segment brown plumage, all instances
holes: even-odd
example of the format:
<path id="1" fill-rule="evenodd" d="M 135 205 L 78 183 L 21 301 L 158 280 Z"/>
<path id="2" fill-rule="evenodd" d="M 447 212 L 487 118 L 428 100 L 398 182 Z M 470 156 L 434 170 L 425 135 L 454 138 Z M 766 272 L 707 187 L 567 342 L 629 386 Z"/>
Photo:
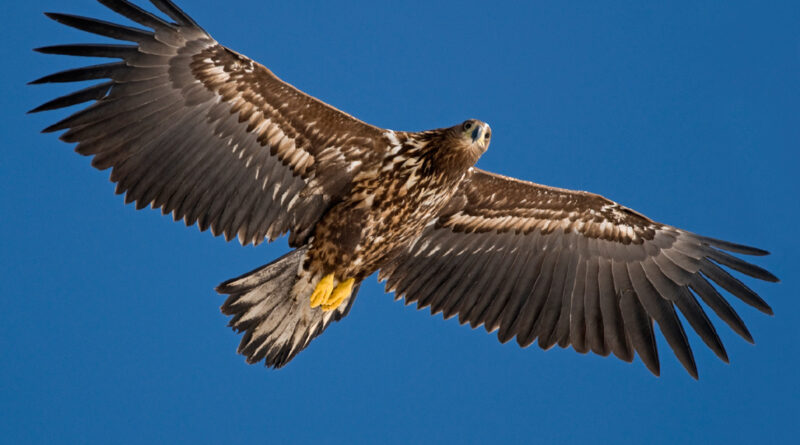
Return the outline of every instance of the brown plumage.
<path id="1" fill-rule="evenodd" d="M 360 282 L 383 265 L 392 253 L 407 246 L 421 234 L 426 224 L 435 218 L 457 190 L 460 183 L 488 144 L 488 137 L 474 143 L 463 135 L 474 131 L 484 132 L 485 124 L 471 120 L 452 128 L 416 133 L 386 133 L 386 154 L 380 162 L 373 165 L 364 165 L 353 179 L 350 191 L 320 219 L 316 226 L 309 256 L 312 271 L 332 271 L 336 276 L 353 277 Z"/>
<path id="2" fill-rule="evenodd" d="M 359 282 L 378 270 L 396 296 L 476 327 L 482 325 L 504 342 L 514 338 L 524 347 L 535 341 L 546 350 L 554 345 L 632 360 L 636 353 L 654 374 L 660 373 L 653 321 L 690 374 L 697 377 L 695 362 L 678 313 L 682 314 L 703 341 L 725 362 L 728 355 L 697 297 L 746 340 L 752 341 L 748 329 L 711 282 L 765 313 L 772 313 L 767 303 L 724 269 L 720 265 L 762 280 L 778 281 L 771 273 L 729 254 L 764 255 L 766 251 L 700 236 L 660 223 L 597 195 L 548 187 L 484 172 L 473 166 L 489 146 L 490 128 L 482 122 L 469 120 L 449 128 L 413 133 L 387 130 L 368 125 L 290 86 L 260 64 L 224 47 L 168 0 L 151 0 L 173 23 L 123 0 L 100 0 L 102 4 L 149 29 L 133 28 L 66 14 L 47 14 L 59 23 L 133 44 L 62 45 L 37 49 L 44 53 L 113 58 L 120 61 L 52 74 L 32 83 L 106 80 L 33 109 L 43 111 L 94 101 L 91 105 L 44 130 L 65 132 L 60 139 L 77 144 L 76 151 L 92 157 L 95 168 L 109 169 L 118 191 L 139 208 L 150 206 L 230 240 L 237 236 L 242 244 L 271 241 L 287 233 L 294 251 L 265 266 L 220 285 L 218 291 L 230 295 L 222 307 L 234 329 L 244 333 L 239 350 L 249 361 L 282 367 L 330 324 L 346 315 L 355 300 Z"/>

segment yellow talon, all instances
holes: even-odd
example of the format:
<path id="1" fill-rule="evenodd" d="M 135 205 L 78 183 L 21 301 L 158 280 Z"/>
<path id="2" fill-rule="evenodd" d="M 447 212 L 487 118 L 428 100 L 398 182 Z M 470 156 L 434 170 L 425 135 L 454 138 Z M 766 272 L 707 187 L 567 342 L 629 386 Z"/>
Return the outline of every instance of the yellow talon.
<path id="1" fill-rule="evenodd" d="M 333 291 L 328 300 L 322 304 L 322 309 L 325 311 L 330 311 L 336 309 L 351 296 L 354 281 L 353 277 L 348 279 L 339 283 Z"/>
<path id="2" fill-rule="evenodd" d="M 334 278 L 333 274 L 328 274 L 321 279 L 316 286 L 310 298 L 310 304 L 312 308 L 325 304 L 329 301 L 333 288 L 333 282 Z"/>

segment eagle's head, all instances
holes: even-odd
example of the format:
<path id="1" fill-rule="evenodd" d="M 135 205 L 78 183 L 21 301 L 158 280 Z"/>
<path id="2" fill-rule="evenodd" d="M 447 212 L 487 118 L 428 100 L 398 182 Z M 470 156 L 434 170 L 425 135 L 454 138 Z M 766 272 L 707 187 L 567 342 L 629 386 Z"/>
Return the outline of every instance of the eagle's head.
<path id="1" fill-rule="evenodd" d="M 487 150 L 491 139 L 491 129 L 489 125 L 478 120 L 473 119 L 469 119 L 460 124 L 450 128 L 451 137 L 454 137 L 457 146 L 468 154 L 473 163 Z"/>
<path id="2" fill-rule="evenodd" d="M 435 163 L 446 170 L 459 173 L 474 165 L 489 146 L 491 135 L 491 129 L 488 124 L 475 119 L 471 119 L 452 127 L 426 131 L 417 133 L 415 137 L 427 148 Z"/>
<path id="3" fill-rule="evenodd" d="M 470 119 L 455 127 L 457 132 L 461 137 L 463 141 L 469 145 L 479 147 L 481 155 L 488 148 L 491 137 L 491 129 L 488 124 L 474 119 Z"/>

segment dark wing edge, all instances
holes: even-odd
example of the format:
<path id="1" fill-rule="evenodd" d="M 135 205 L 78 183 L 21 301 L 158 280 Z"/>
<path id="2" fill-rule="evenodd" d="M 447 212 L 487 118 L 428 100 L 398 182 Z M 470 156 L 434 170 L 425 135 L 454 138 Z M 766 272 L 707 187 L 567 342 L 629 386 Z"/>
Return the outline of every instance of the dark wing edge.
<path id="1" fill-rule="evenodd" d="M 218 44 L 213 38 L 169 0 L 150 0 L 172 23 L 125 0 L 99 0 L 104 5 L 147 30 L 69 14 L 47 13 L 48 17 L 69 27 L 134 44 L 72 44 L 37 48 L 42 53 L 75 56 L 120 59 L 110 63 L 67 70 L 37 79 L 32 84 L 101 80 L 96 84 L 47 102 L 30 112 L 53 110 L 93 101 L 91 105 L 46 128 L 45 132 L 68 130 L 59 137 L 66 142 L 77 143 L 76 152 L 93 157 L 92 165 L 101 170 L 111 168 L 111 180 L 117 184 L 116 191 L 139 208 L 150 206 L 181 220 L 230 240 L 237 236 L 242 244 L 271 241 L 291 230 L 290 245 L 301 245 L 328 205 L 345 192 L 358 167 L 385 148 L 379 142 L 383 132 L 305 94 L 281 80 L 264 67 Z"/>
<path id="2" fill-rule="evenodd" d="M 679 313 L 719 358 L 728 363 L 727 352 L 698 298 L 737 333 L 752 344 L 752 336 L 736 312 L 711 282 L 748 304 L 769 315 L 773 311 L 762 298 L 720 266 L 766 281 L 777 282 L 777 278 L 766 270 L 728 254 L 767 255 L 764 250 L 701 236 L 656 222 L 596 194 L 547 187 L 474 169 L 447 207 L 413 244 L 397 255 L 380 271 L 379 280 L 386 280 L 386 289 L 408 304 L 416 302 L 418 308 L 430 307 L 432 315 L 441 312 L 445 319 L 458 315 L 459 322 L 475 328 L 483 325 L 488 332 L 498 331 L 498 339 L 504 343 L 514 338 L 524 348 L 537 340 L 540 347 L 547 350 L 556 344 L 564 348 L 570 345 L 581 354 L 590 351 L 605 357 L 611 353 L 629 363 L 636 352 L 653 375 L 661 372 L 654 331 L 654 321 L 684 368 L 696 379 L 699 373 Z"/>

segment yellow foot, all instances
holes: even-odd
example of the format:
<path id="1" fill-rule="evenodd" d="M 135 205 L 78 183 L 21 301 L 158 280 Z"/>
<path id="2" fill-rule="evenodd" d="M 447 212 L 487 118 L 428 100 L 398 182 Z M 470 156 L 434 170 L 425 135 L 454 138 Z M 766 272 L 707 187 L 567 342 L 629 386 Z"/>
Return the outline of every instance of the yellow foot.
<path id="1" fill-rule="evenodd" d="M 322 309 L 325 311 L 330 311 L 336 309 L 351 296 L 354 281 L 353 277 L 348 279 L 339 283 L 333 291 L 328 300 L 322 304 Z"/>
<path id="2" fill-rule="evenodd" d="M 328 274 L 321 279 L 316 286 L 310 298 L 310 304 L 312 308 L 325 304 L 329 301 L 333 288 L 333 282 L 334 278 L 333 274 Z"/>

